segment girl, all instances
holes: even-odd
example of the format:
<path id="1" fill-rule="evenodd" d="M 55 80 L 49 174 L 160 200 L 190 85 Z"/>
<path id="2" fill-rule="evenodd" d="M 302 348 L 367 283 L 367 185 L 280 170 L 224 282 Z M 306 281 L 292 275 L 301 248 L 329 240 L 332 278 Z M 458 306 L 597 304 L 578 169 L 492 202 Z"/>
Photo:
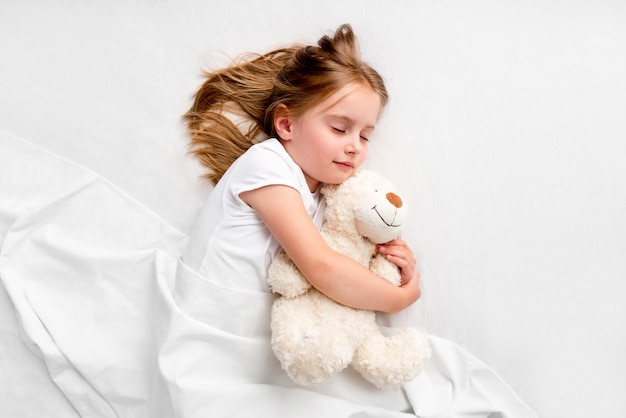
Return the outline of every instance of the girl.
<path id="1" fill-rule="evenodd" d="M 216 184 L 197 220 L 178 265 L 173 301 L 176 307 L 168 323 L 160 353 L 160 368 L 178 417 L 223 416 L 303 417 L 344 416 L 367 412 L 377 416 L 392 416 L 412 408 L 402 389 L 379 391 L 348 368 L 327 383 L 310 388 L 299 387 L 290 381 L 271 352 L 269 323 L 273 296 L 265 280 L 272 259 L 282 247 L 312 285 L 339 303 L 358 308 L 397 313 L 416 301 L 421 294 L 412 249 L 400 238 L 379 248 L 401 270 L 402 284 L 399 288 L 374 275 L 355 261 L 330 249 L 319 233 L 325 204 L 319 192 L 321 183 L 340 184 L 356 172 L 366 158 L 369 140 L 388 97 L 380 75 L 360 60 L 354 35 L 349 25 L 341 25 L 332 37 L 322 36 L 317 46 L 294 46 L 244 60 L 230 67 L 208 75 L 186 117 L 191 136 L 193 152 L 210 168 L 209 178 Z"/>
<path id="2" fill-rule="evenodd" d="M 380 251 L 400 268 L 403 286 L 397 287 L 377 277 L 353 260 L 330 249 L 318 232 L 323 212 L 319 192 L 321 183 L 340 184 L 357 171 L 366 158 L 369 140 L 388 97 L 383 81 L 377 72 L 360 60 L 354 35 L 349 25 L 341 25 L 332 38 L 324 35 L 317 46 L 296 46 L 275 51 L 211 74 L 197 94 L 192 108 L 186 115 L 194 151 L 211 170 L 209 178 L 217 184 L 198 220 L 182 260 L 208 280 L 220 282 L 225 285 L 267 291 L 266 272 L 273 256 L 281 246 L 313 286 L 337 302 L 356 308 L 389 312 L 401 311 L 420 297 L 418 274 L 415 270 L 415 257 L 406 243 L 400 238 L 380 247 Z M 244 134 L 228 117 L 234 115 L 249 123 Z M 251 146 L 259 136 L 272 138 Z"/>

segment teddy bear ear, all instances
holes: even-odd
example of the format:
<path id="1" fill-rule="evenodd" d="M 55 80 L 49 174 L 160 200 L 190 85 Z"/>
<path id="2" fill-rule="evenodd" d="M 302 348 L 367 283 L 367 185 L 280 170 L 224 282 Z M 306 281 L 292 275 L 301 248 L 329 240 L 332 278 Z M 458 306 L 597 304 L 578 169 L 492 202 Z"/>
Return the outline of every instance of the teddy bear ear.
<path id="1" fill-rule="evenodd" d="M 352 185 L 356 184 L 363 179 L 362 170 L 359 170 L 345 181 L 340 184 L 323 184 L 321 190 L 320 188 L 320 193 L 327 198 L 334 196 L 341 189 L 343 194 L 350 193 Z"/>
<path id="2" fill-rule="evenodd" d="M 382 191 L 380 190 L 390 191 L 394 191 L 394 188 L 392 184 L 389 180 L 379 173 L 371 170 L 361 170 L 360 174 L 363 184 L 367 184 L 376 191 Z"/>

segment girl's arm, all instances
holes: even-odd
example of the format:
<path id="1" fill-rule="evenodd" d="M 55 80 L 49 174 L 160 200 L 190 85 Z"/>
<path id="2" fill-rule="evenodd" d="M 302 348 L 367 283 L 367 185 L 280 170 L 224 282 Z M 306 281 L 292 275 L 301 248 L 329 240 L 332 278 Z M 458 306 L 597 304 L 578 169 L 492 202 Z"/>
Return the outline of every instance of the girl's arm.
<path id="1" fill-rule="evenodd" d="M 389 312 L 397 312 L 409 306 L 420 297 L 419 276 L 414 270 L 415 265 L 413 255 L 402 240 L 393 241 L 382 249 L 381 253 L 391 255 L 390 260 L 398 265 L 401 269 L 403 285 L 398 287 L 377 276 L 354 260 L 330 248 L 321 235 L 307 213 L 299 193 L 291 187 L 280 185 L 271 185 L 240 194 L 240 198 L 255 210 L 260 218 L 309 282 L 318 290 L 339 303 L 356 308 Z"/>

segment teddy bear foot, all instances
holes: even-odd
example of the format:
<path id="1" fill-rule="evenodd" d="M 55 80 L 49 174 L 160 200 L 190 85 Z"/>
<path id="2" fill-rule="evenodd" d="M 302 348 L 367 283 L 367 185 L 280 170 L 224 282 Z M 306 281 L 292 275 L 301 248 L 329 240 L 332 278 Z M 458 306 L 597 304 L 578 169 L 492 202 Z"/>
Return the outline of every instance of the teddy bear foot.
<path id="1" fill-rule="evenodd" d="M 319 359 L 315 364 L 311 363 L 304 363 L 296 361 L 290 365 L 288 360 L 282 363 L 283 368 L 292 381 L 300 385 L 309 386 L 324 382 L 328 380 L 336 374 L 347 367 L 350 363 L 350 358 L 342 358 L 330 359 Z"/>
<path id="2" fill-rule="evenodd" d="M 272 310 L 272 348 L 283 369 L 294 382 L 303 385 L 309 385 L 324 382 L 351 364 L 355 350 L 370 332 L 363 324 L 375 324 L 374 312 L 357 310 L 338 304 L 314 289 L 310 289 L 304 296 L 293 298 L 280 298 L 275 301 Z M 324 313 L 313 320 L 312 312 Z"/>
<path id="3" fill-rule="evenodd" d="M 426 336 L 415 329 L 409 328 L 400 331 L 392 336 L 385 336 L 379 333 L 375 333 L 368 337 L 364 343 L 356 350 L 351 366 L 366 379 L 380 389 L 388 389 L 396 387 L 415 378 L 422 369 L 426 361 L 431 356 L 431 350 Z"/>

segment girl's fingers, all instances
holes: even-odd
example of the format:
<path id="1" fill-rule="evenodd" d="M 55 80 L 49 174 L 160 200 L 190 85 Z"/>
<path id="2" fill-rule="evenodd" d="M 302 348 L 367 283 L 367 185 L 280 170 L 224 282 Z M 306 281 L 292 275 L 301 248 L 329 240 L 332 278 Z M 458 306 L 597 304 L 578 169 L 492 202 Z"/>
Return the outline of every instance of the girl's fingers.
<path id="1" fill-rule="evenodd" d="M 416 265 L 416 258 L 410 250 L 406 245 L 399 246 L 395 245 L 388 245 L 391 243 L 379 246 L 379 252 L 386 256 L 389 260 L 393 262 L 400 267 L 404 269 L 408 267 L 412 270 L 414 270 Z"/>
<path id="2" fill-rule="evenodd" d="M 400 239 L 396 239 L 390 242 L 378 246 L 378 251 L 386 257 L 390 261 L 396 265 L 402 270 L 404 274 L 412 274 L 415 268 L 417 261 L 411 250 L 404 240 Z"/>

